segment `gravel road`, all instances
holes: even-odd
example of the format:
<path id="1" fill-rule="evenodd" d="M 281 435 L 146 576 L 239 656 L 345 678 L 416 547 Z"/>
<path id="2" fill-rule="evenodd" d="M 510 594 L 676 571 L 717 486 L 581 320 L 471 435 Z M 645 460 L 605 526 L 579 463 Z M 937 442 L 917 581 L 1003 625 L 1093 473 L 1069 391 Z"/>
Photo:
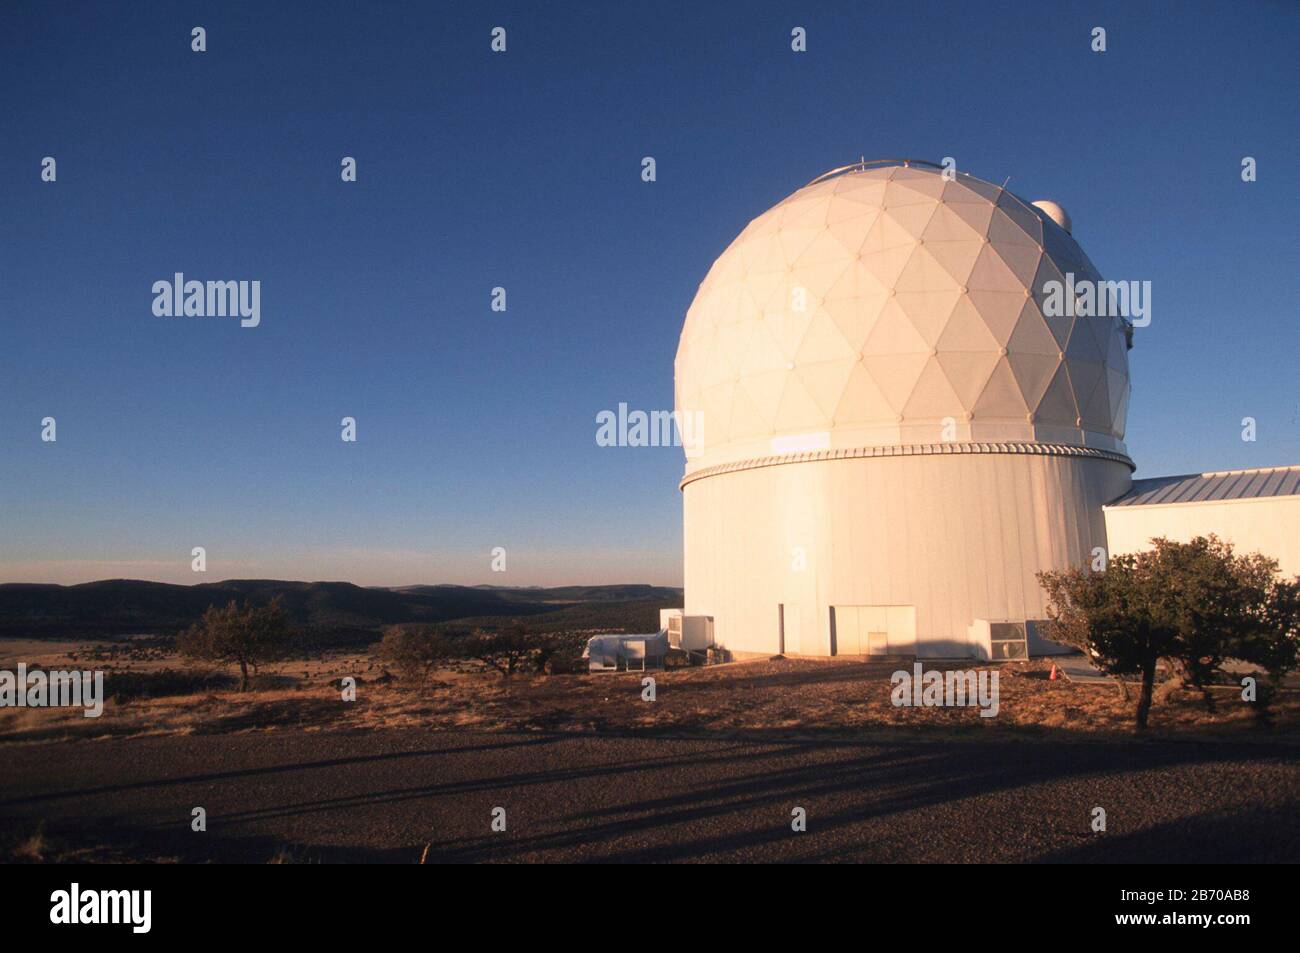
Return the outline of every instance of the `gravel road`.
<path id="1" fill-rule="evenodd" d="M 11 831 L 40 823 L 62 843 L 131 856 L 262 862 L 284 849 L 300 860 L 416 863 L 427 845 L 429 862 L 523 861 L 1214 862 L 1300 862 L 1300 747 L 1176 742 L 1041 743 L 1032 741 L 855 743 L 408 731 L 284 732 L 280 731 L 19 745 L 1 747 L 0 814 Z M 206 809 L 207 832 L 191 832 L 191 810 Z M 794 808 L 807 811 L 807 832 L 790 829 Z M 1105 834 L 1090 828 L 1095 807 L 1106 810 Z M 492 831 L 493 809 L 505 808 L 505 832 Z"/>

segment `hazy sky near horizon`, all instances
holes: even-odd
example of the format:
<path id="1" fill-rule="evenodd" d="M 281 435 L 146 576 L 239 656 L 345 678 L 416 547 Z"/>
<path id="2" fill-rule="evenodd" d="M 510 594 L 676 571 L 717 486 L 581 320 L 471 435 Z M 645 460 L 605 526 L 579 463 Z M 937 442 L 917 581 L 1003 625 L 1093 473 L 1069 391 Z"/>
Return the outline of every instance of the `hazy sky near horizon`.
<path id="1" fill-rule="evenodd" d="M 236 577 L 350 580 L 361 584 L 681 582 L 681 449 L 597 447 L 596 414 L 619 407 L 671 411 L 673 359 L 684 314 L 710 264 L 751 219 L 820 173 L 863 156 L 955 157 L 960 169 L 1069 209 L 1076 236 L 1105 277 L 1152 281 L 1152 325 L 1137 332 L 1127 442 L 1140 476 L 1300 463 L 1297 183 L 1300 7 L 1293 3 L 1026 3 L 734 4 L 8 3 L 0 10 L 0 581 L 75 582 L 123 576 L 186 583 Z M 260 280 L 262 320 L 154 316 L 152 285 L 179 272 L 199 280 Z M 207 548 L 208 573 L 190 571 L 192 547 Z M 1258 182 L 1241 182 L 1242 157 L 1257 157 Z M 357 158 L 358 181 L 340 181 L 341 157 Z M 507 53 L 490 51 L 491 28 L 507 28 Z M 792 27 L 807 28 L 808 52 L 790 51 Z M 1091 52 L 1092 27 L 1106 27 L 1108 52 Z M 57 158 L 57 182 L 40 181 L 42 157 Z M 207 52 L 191 52 L 191 27 L 207 29 Z M 489 571 L 493 547 L 506 548 L 507 573 Z M 657 182 L 641 181 L 641 157 L 656 157 Z M 340 441 L 342 417 L 357 419 L 357 442 Z M 57 442 L 40 440 L 44 417 L 57 419 Z M 507 311 L 489 309 L 495 286 L 507 289 Z M 1257 419 L 1257 441 L 1242 441 L 1244 416 Z"/>

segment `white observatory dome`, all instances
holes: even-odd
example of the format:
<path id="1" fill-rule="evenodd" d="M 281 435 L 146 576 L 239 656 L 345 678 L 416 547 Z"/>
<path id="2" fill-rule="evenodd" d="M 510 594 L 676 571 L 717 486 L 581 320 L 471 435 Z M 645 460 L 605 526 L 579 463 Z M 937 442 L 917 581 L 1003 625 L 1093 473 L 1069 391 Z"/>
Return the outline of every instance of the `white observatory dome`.
<path id="1" fill-rule="evenodd" d="M 687 313 L 675 362 L 677 410 L 698 417 L 702 439 L 687 449 L 687 471 L 788 453 L 958 443 L 1033 442 L 1122 454 L 1129 385 L 1126 324 L 1117 318 L 1044 316 L 1046 283 L 1101 278 L 1068 230 L 1068 217 L 1037 209 L 1004 189 L 963 173 L 948 182 L 939 166 L 907 160 L 861 163 L 821 176 L 751 222 L 712 265 Z"/>
<path id="2" fill-rule="evenodd" d="M 676 397 L 686 454 L 683 494 L 684 615 L 711 627 L 714 644 L 731 653 L 1000 658 L 1025 657 L 1047 611 L 1038 572 L 1087 564 L 1107 542 L 1103 507 L 1130 490 L 1132 466 L 1122 443 L 1129 387 L 1128 324 L 1119 318 L 1046 316 L 1050 283 L 1100 279 L 1069 231 L 1063 210 L 1029 205 L 1004 189 L 964 174 L 950 180 L 933 164 L 894 160 L 848 166 L 820 177 L 750 223 L 711 268 L 688 311 L 676 358 Z"/>
<path id="3" fill-rule="evenodd" d="M 1043 212 L 1049 218 L 1068 233 L 1072 233 L 1072 223 L 1070 217 L 1066 211 L 1060 204 L 1050 200 L 1037 200 L 1030 204 Z"/>

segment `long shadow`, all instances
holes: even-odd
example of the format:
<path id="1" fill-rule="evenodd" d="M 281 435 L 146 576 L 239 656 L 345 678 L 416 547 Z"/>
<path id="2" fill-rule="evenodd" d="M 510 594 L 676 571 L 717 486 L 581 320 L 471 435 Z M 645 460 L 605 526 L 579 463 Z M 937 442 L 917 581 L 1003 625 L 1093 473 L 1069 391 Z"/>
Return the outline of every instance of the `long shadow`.
<path id="1" fill-rule="evenodd" d="M 1226 744 L 1099 742 L 1057 746 L 1001 742 L 950 743 L 806 741 L 754 744 L 718 739 L 703 750 L 679 750 L 699 743 L 642 737 L 653 744 L 638 756 L 548 768 L 436 783 L 393 787 L 378 792 L 302 800 L 221 815 L 223 823 L 251 823 L 307 814 L 374 809 L 406 801 L 476 795 L 485 791 L 520 791 L 543 784 L 600 785 L 635 774 L 642 789 L 659 790 L 659 774 L 683 790 L 566 814 L 547 822 L 561 829 L 532 833 L 432 838 L 431 857 L 444 862 L 510 859 L 527 854 L 562 853 L 621 838 L 652 842 L 603 853 L 599 859 L 609 861 L 686 860 L 773 844 L 790 836 L 786 825 L 751 827 L 761 816 L 783 817 L 796 799 L 852 799 L 848 806 L 818 817 L 819 829 L 833 830 L 903 812 L 1065 781 L 1113 778 L 1191 766 L 1209 766 L 1243 761 L 1241 746 Z M 503 741 L 474 738 L 475 744 L 360 755 L 114 785 L 11 799 L 0 804 L 25 804 L 77 796 L 101 796 L 132 790 L 240 779 L 288 772 L 354 767 L 406 759 L 541 747 L 541 757 L 563 763 L 565 756 L 545 749 L 571 741 L 619 742 L 605 733 L 514 735 Z M 673 828 L 740 815 L 750 828 L 687 838 Z M 1290 768 L 1300 762 L 1300 751 L 1288 745 L 1255 745 L 1249 757 Z M 1129 836 L 1137 858 L 1160 842 L 1159 826 Z M 1274 841 L 1294 843 L 1296 813 L 1275 817 Z M 387 852 L 330 847 L 329 857 L 388 857 Z M 855 850 L 851 844 L 820 859 L 837 859 Z M 693 780 L 697 772 L 720 771 L 721 777 Z M 1259 833 L 1260 823 L 1243 823 L 1242 831 Z M 389 859 L 406 859 L 405 847 L 396 850 Z M 362 731 L 353 737 L 364 742 L 371 734 Z"/>
<path id="2" fill-rule="evenodd" d="M 888 660 L 866 660 L 829 664 L 817 663 L 799 666 L 789 671 L 748 674 L 741 668 L 734 671 L 715 670 L 716 678 L 664 681 L 676 692 L 708 691 L 723 688 L 748 689 L 766 687 L 794 687 L 840 683 L 889 683 L 892 674 L 900 669 L 912 673 L 913 660 L 892 659 Z M 994 667 L 991 663 L 981 663 L 970 660 L 926 660 L 921 660 L 925 671 L 967 670 L 973 666 Z M 621 678 L 621 674 L 607 677 Z"/>
<path id="3" fill-rule="evenodd" d="M 1211 858 L 1215 863 L 1295 863 L 1300 854 L 1300 838 L 1296 830 L 1297 812 L 1295 804 L 1284 807 L 1256 807 L 1234 814 L 1212 812 L 1151 826 L 1131 833 L 1103 833 L 1093 835 L 1077 846 L 1052 850 L 1036 859 L 1039 863 L 1201 863 Z"/>
<path id="4" fill-rule="evenodd" d="M 987 760 L 987 751 L 972 750 L 963 757 L 932 748 L 921 753 L 906 746 L 885 747 L 866 757 L 860 753 L 777 770 L 763 768 L 677 794 L 567 816 L 561 820 L 565 830 L 501 839 L 487 835 L 433 840 L 431 854 L 440 861 L 479 861 L 578 848 L 606 839 L 664 832 L 681 824 L 789 805 L 796 800 L 879 790 L 887 793 L 862 805 L 819 818 L 819 825 L 828 829 L 901 812 L 1085 775 L 1102 776 L 1180 766 L 1239 760 L 1240 752 L 1228 746 L 1178 746 L 1149 749 L 1091 746 L 1082 757 L 1078 751 L 1046 764 L 1013 757 L 1010 764 Z M 390 791 L 348 800 L 348 804 L 296 805 L 287 809 L 294 812 L 364 806 L 449 794 L 508 789 L 559 780 L 571 782 L 634 771 L 653 772 L 675 767 L 750 760 L 750 753 L 743 752 L 722 758 L 637 759 L 633 764 L 606 765 L 561 772 L 542 772 Z M 669 839 L 668 843 L 602 856 L 606 861 L 682 860 L 784 840 L 789 831 L 775 823 L 770 830 L 751 830 L 699 840 Z M 807 754 L 808 746 L 795 745 L 762 754 L 764 761 Z M 1278 760 L 1294 763 L 1294 752 L 1283 749 Z M 853 746 L 815 745 L 833 749 Z"/>
<path id="5" fill-rule="evenodd" d="M 225 835 L 213 832 L 197 834 L 188 831 L 162 830 L 109 821 L 96 823 L 94 834 L 89 834 L 79 826 L 64 821 L 41 823 L 39 828 L 47 855 L 43 862 L 86 863 L 159 862 L 260 864 L 281 862 L 305 864 L 318 863 L 417 863 L 423 844 L 392 848 L 360 848 L 300 843 L 270 835 Z M 38 829 L 37 825 L 0 818 L 0 863 L 31 862 L 29 857 L 15 857 L 5 852 L 15 843 L 31 835 Z"/>
<path id="6" fill-rule="evenodd" d="M 667 796 L 568 817 L 576 829 L 515 839 L 510 850 L 543 851 L 571 848 L 603 839 L 653 831 L 748 810 L 785 809 L 802 799 L 878 790 L 884 795 L 839 813 L 819 817 L 819 826 L 829 828 L 985 795 L 1085 777 L 1102 778 L 1196 764 L 1230 763 L 1241 759 L 1240 750 L 1230 745 L 1110 746 L 1092 745 L 1058 754 L 1052 761 L 1017 758 L 1016 746 L 983 745 L 929 751 L 922 757 L 905 745 L 868 759 L 851 757 L 774 771 L 766 770 Z M 624 854 L 605 855 L 601 860 L 676 860 L 697 858 L 703 854 L 752 846 L 788 836 L 788 829 L 777 823 L 769 833 L 752 831 L 700 840 L 674 842 Z M 486 860 L 498 852 L 489 838 L 462 838 L 434 844 L 443 859 Z M 1255 749 L 1251 754 L 1290 765 L 1296 763 L 1296 753 L 1288 747 L 1265 753 Z M 988 749 L 1001 747 L 1008 759 L 989 760 Z M 592 826 L 592 817 L 608 819 Z"/>
<path id="7" fill-rule="evenodd" d="M 355 807 L 370 807 L 407 801 L 502 790 L 504 784 L 500 778 L 471 779 L 393 789 L 378 792 L 302 801 L 289 805 L 238 812 L 227 812 L 220 815 L 224 822 L 252 821 L 330 811 Z M 722 754 L 640 758 L 629 759 L 578 768 L 548 769 L 509 775 L 507 785 L 512 790 L 545 784 L 582 781 L 619 776 L 631 771 L 651 770 L 718 765 L 749 760 L 753 755 L 747 752 L 728 753 L 730 746 Z"/>
<path id="8" fill-rule="evenodd" d="M 665 680 L 664 684 L 676 693 L 716 692 L 720 690 L 750 690 L 755 688 L 800 687 L 840 683 L 888 683 L 893 672 L 901 667 L 910 672 L 912 665 L 903 663 L 885 665 L 872 662 L 799 669 L 787 672 L 778 672 L 759 675 L 737 674 L 720 675 L 714 679 L 693 679 Z M 943 670 L 941 666 L 926 662 L 926 670 L 933 668 Z"/>
<path id="9" fill-rule="evenodd" d="M 115 784 L 0 799 L 0 807 L 79 797 L 121 793 L 132 790 L 239 779 L 305 770 L 327 769 L 368 763 L 451 754 L 463 754 L 547 744 L 548 738 L 540 733 L 535 736 L 514 734 L 507 736 L 510 740 L 458 747 L 431 748 L 344 757 L 305 762 L 287 763 L 257 768 L 248 768 Z M 363 738 L 372 733 L 359 731 L 348 733 Z M 185 736 L 187 740 L 204 736 Z M 92 741 L 88 744 L 104 744 Z"/>
<path id="10" fill-rule="evenodd" d="M 599 734 L 561 735 L 540 733 L 534 736 L 510 736 L 513 740 L 506 742 L 375 754 L 194 775 L 62 791 L 0 800 L 1 807 L 177 786 L 235 780 L 280 773 L 356 766 L 408 758 L 430 758 L 550 745 L 559 741 L 607 737 Z M 629 758 L 577 768 L 552 768 L 509 775 L 508 783 L 511 788 L 620 775 L 630 770 L 663 769 L 716 765 L 751 759 L 751 751 L 738 752 L 740 742 L 714 741 L 721 746 L 715 753 Z M 284 806 L 221 814 L 224 820 L 255 820 L 424 798 L 502 789 L 501 778 L 478 778 L 371 793 L 318 799 Z M 778 746 L 764 755 L 778 756 L 800 750 L 795 746 Z"/>

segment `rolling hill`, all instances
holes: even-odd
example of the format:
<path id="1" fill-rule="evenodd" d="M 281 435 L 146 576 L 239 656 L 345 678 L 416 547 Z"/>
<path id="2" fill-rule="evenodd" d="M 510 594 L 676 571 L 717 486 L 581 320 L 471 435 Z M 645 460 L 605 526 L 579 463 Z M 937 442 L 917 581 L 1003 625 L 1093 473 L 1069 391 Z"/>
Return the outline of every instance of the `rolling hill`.
<path id="1" fill-rule="evenodd" d="M 621 614 L 624 604 L 680 605 L 681 590 L 641 585 L 559 587 L 554 589 L 437 585 L 384 588 L 361 587 L 347 582 L 295 582 L 272 580 L 232 580 L 188 586 L 133 580 L 108 580 L 78 585 L 0 584 L 0 638 L 67 637 L 98 638 L 132 634 L 173 634 L 197 620 L 209 605 L 248 600 L 261 604 L 278 595 L 296 627 L 334 640 L 342 636 L 376 634 L 385 625 L 404 623 L 438 623 L 461 619 L 497 619 L 555 613 L 562 610 L 584 618 L 600 616 L 573 611 L 575 607 L 599 603 Z"/>

